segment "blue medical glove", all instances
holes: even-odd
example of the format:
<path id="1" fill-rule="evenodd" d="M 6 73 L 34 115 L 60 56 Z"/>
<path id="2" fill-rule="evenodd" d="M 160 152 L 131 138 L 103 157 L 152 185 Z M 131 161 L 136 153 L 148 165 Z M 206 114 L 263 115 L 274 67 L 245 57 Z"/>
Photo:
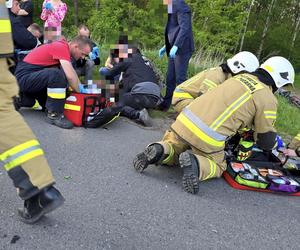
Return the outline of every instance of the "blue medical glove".
<path id="1" fill-rule="evenodd" d="M 97 58 L 95 54 L 92 52 L 89 53 L 89 57 L 91 60 L 95 60 Z"/>
<path id="2" fill-rule="evenodd" d="M 98 47 L 96 45 L 94 48 L 93 46 L 92 52 L 96 57 L 100 57 L 100 52 Z"/>
<path id="3" fill-rule="evenodd" d="M 279 149 L 285 147 L 285 145 L 282 139 L 278 134 L 276 137 L 276 140 L 277 144 L 276 148 Z"/>
<path id="4" fill-rule="evenodd" d="M 79 85 L 79 92 L 82 93 L 87 93 L 87 89 L 83 87 L 85 86 L 84 85 L 80 83 L 79 83 L 78 87 Z"/>
<path id="5" fill-rule="evenodd" d="M 53 10 L 53 7 L 51 3 L 49 2 L 45 4 L 45 9 L 48 10 Z"/>
<path id="6" fill-rule="evenodd" d="M 159 57 L 162 58 L 166 51 L 166 47 L 164 45 L 159 51 Z"/>
<path id="7" fill-rule="evenodd" d="M 107 75 L 111 72 L 110 71 L 107 67 L 101 67 L 99 70 L 100 75 L 106 76 Z"/>
<path id="8" fill-rule="evenodd" d="M 175 58 L 177 50 L 178 50 L 178 47 L 174 45 L 171 49 L 169 54 L 170 56 L 170 58 Z"/>

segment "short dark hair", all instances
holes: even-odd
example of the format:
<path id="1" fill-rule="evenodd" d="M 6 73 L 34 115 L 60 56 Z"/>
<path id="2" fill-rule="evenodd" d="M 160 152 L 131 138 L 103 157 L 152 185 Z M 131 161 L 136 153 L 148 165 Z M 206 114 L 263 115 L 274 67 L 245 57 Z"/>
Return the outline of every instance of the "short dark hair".
<path id="1" fill-rule="evenodd" d="M 91 50 L 93 47 L 92 42 L 88 37 L 79 35 L 77 36 L 71 40 L 71 43 L 77 43 L 81 48 L 85 46 L 85 45 L 89 45 Z"/>
<path id="2" fill-rule="evenodd" d="M 32 29 L 38 31 L 42 36 L 43 34 L 43 28 L 36 23 L 32 23 L 30 26 Z"/>
<path id="3" fill-rule="evenodd" d="M 78 26 L 78 30 L 84 29 L 85 30 L 89 30 L 89 29 L 85 24 L 81 24 Z"/>

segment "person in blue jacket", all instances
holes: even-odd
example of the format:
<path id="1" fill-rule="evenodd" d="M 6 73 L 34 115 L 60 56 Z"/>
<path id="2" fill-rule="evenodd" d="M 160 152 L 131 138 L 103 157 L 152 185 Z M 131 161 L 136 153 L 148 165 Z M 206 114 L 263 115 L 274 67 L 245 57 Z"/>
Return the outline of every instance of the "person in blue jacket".
<path id="1" fill-rule="evenodd" d="M 165 96 L 163 101 L 160 106 L 160 109 L 166 110 L 170 107 L 174 90 L 176 87 L 178 85 L 185 81 L 187 77 L 187 72 L 189 61 L 191 57 L 194 50 L 194 43 L 192 29 L 191 15 L 191 11 L 189 7 L 184 0 L 163 0 L 163 4 L 168 5 L 168 18 L 167 23 L 165 29 L 165 45 L 159 51 L 159 56 L 162 57 L 166 53 L 168 57 L 168 67 L 166 81 L 167 87 Z"/>

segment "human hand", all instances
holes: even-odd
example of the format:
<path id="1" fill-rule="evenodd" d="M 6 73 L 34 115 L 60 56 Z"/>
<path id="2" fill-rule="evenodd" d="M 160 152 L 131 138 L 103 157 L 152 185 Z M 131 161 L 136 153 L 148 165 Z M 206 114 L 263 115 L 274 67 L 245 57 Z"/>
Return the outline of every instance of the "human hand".
<path id="1" fill-rule="evenodd" d="M 166 47 L 164 45 L 159 51 L 159 57 L 162 58 L 166 51 Z"/>
<path id="2" fill-rule="evenodd" d="M 78 85 L 79 89 L 79 93 L 87 93 L 87 89 L 85 88 L 83 84 L 79 83 Z"/>
<path id="3" fill-rule="evenodd" d="M 169 54 L 170 56 L 170 58 L 175 58 L 176 56 L 176 52 L 177 54 L 178 47 L 174 45 L 171 49 Z"/>
<path id="4" fill-rule="evenodd" d="M 278 151 L 282 152 L 285 156 L 296 157 L 297 157 L 296 151 L 292 149 L 284 148 L 279 149 Z"/>
<path id="5" fill-rule="evenodd" d="M 53 10 L 53 7 L 51 3 L 49 2 L 48 1 L 45 5 L 45 9 L 49 11 Z"/>

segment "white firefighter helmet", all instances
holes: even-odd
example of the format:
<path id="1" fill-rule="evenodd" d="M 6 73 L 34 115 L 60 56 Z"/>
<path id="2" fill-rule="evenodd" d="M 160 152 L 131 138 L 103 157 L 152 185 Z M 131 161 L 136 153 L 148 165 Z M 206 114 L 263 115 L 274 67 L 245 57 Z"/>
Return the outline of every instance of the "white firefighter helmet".
<path id="1" fill-rule="evenodd" d="M 11 7 L 12 9 L 13 4 L 13 0 L 6 0 L 6 7 L 10 9 Z"/>
<path id="2" fill-rule="evenodd" d="M 227 64 L 230 69 L 232 72 L 232 73 L 236 74 L 242 71 L 253 72 L 259 67 L 259 62 L 257 58 L 253 53 L 247 51 L 243 51 L 238 53 L 231 58 L 227 60 Z"/>
<path id="3" fill-rule="evenodd" d="M 268 59 L 259 67 L 261 68 L 268 72 L 274 81 L 276 85 L 277 88 L 280 88 L 287 84 L 292 84 L 294 83 L 295 73 L 294 69 L 292 65 L 286 58 L 280 56 L 276 56 Z"/>

